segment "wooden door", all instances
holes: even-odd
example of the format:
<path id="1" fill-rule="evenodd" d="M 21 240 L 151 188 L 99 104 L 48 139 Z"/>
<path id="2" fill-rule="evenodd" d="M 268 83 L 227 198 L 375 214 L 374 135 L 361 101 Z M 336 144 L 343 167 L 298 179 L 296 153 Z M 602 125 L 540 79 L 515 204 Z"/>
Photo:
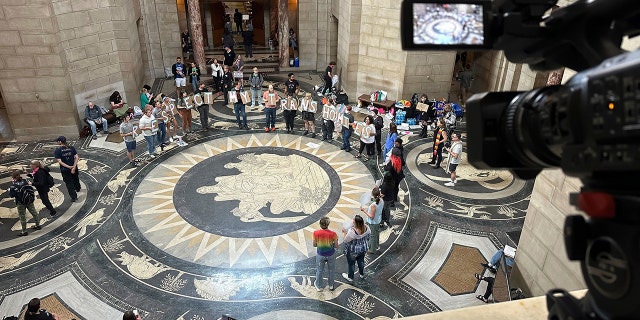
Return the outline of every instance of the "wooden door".
<path id="1" fill-rule="evenodd" d="M 254 45 L 266 46 L 265 35 L 264 6 L 261 1 L 252 1 L 252 21 L 254 29 Z"/>
<path id="2" fill-rule="evenodd" d="M 213 43 L 214 47 L 222 47 L 222 38 L 224 30 L 224 18 L 225 12 L 223 4 L 220 1 L 218 2 L 211 3 L 210 9 L 211 11 L 211 20 Z"/>

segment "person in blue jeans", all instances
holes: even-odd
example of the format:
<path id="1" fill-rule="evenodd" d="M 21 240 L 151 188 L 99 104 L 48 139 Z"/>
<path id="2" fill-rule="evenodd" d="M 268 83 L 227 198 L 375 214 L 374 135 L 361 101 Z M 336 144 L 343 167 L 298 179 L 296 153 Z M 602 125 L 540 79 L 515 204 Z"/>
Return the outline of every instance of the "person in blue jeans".
<path id="1" fill-rule="evenodd" d="M 508 269 L 510 270 L 513 266 L 514 262 L 514 258 L 504 254 L 504 250 L 500 249 L 493 255 L 488 264 L 484 263 L 482 263 L 483 266 L 487 268 L 491 271 L 495 273 L 496 272 L 501 260 L 503 255 L 504 255 L 506 264 Z"/>
<path id="2" fill-rule="evenodd" d="M 333 231 L 328 229 L 331 220 L 327 216 L 321 218 L 319 222 L 321 230 L 315 230 L 313 234 L 313 246 L 317 248 L 317 254 L 316 259 L 317 265 L 315 285 L 317 291 L 322 291 L 324 287 L 323 283 L 324 277 L 324 268 L 326 263 L 328 270 L 328 278 L 329 290 L 334 290 L 334 275 L 336 254 L 336 250 L 338 247 L 338 235 Z"/>
<path id="3" fill-rule="evenodd" d="M 242 101 L 240 95 L 241 83 L 242 82 L 238 81 L 234 89 L 237 98 L 237 102 L 234 103 L 234 112 L 236 116 L 237 123 L 240 129 L 244 129 L 248 130 L 246 113 L 245 109 L 245 105 Z"/>
<path id="4" fill-rule="evenodd" d="M 85 109 L 85 115 L 87 122 L 90 126 L 92 134 L 92 138 L 95 140 L 98 136 L 97 129 L 97 125 L 101 125 L 103 130 L 103 134 L 108 134 L 108 125 L 107 121 L 104 117 L 100 107 L 94 105 L 94 101 L 89 101 L 89 102 Z"/>
<path id="5" fill-rule="evenodd" d="M 394 123 L 390 123 L 389 130 L 386 141 L 384 146 L 384 150 L 382 154 L 382 158 L 384 159 L 383 163 L 385 163 L 389 160 L 387 155 L 392 149 L 395 145 L 395 142 L 398 136 L 397 125 Z"/>
<path id="6" fill-rule="evenodd" d="M 353 132 L 353 128 L 354 118 L 352 114 L 351 113 L 352 107 L 347 105 L 345 113 L 343 115 L 343 119 L 346 118 L 346 122 L 347 126 L 345 126 L 343 121 L 342 133 L 343 143 L 341 150 L 345 150 L 347 152 L 351 152 L 350 138 Z"/>
<path id="7" fill-rule="evenodd" d="M 345 248 L 350 245 L 352 241 L 362 241 L 369 242 L 371 232 L 369 227 L 365 225 L 364 220 L 360 215 L 355 215 L 353 222 L 353 226 L 342 230 L 345 235 L 343 240 Z M 352 284 L 355 272 L 355 265 L 357 261 L 359 274 L 361 279 L 365 278 L 364 271 L 364 261 L 366 249 L 361 252 L 350 253 L 350 252 L 345 253 L 348 264 L 348 273 L 342 273 L 342 277 Z"/>

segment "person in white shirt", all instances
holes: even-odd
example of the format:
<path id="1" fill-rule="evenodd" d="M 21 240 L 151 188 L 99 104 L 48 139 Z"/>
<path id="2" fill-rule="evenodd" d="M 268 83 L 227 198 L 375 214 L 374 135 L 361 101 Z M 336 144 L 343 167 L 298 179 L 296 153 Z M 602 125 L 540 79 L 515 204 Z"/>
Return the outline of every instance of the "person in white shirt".
<path id="1" fill-rule="evenodd" d="M 222 85 L 223 67 L 219 62 L 217 59 L 214 59 L 212 65 L 211 63 L 212 74 L 214 85 L 215 92 L 219 92 L 222 91 Z"/>
<path id="2" fill-rule="evenodd" d="M 158 130 L 157 124 L 157 120 L 153 117 L 152 113 L 153 107 L 149 106 L 145 108 L 144 114 L 141 118 L 139 122 L 139 127 L 147 143 L 150 158 L 155 158 L 156 141 L 157 141 L 156 135 Z"/>
<path id="3" fill-rule="evenodd" d="M 362 158 L 366 161 L 369 161 L 369 156 L 373 156 L 373 145 L 375 142 L 376 130 L 373 124 L 373 117 L 369 114 L 365 119 L 366 128 L 362 130 L 362 134 L 360 136 L 360 144 L 359 151 L 355 158 L 360 158 L 365 147 L 367 148 L 367 154 Z"/>

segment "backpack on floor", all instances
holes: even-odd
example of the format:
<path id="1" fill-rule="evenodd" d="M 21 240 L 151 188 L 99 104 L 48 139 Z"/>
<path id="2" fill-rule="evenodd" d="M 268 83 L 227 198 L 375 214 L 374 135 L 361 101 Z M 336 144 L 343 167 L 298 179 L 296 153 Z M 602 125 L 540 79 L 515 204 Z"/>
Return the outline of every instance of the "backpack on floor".
<path id="1" fill-rule="evenodd" d="M 20 203 L 24 205 L 28 205 L 33 203 L 35 199 L 35 195 L 34 188 L 30 185 L 25 183 L 21 186 L 17 188 L 17 198 Z"/>
<path id="2" fill-rule="evenodd" d="M 459 105 L 454 103 L 451 104 L 452 110 L 455 114 L 457 119 L 458 118 L 459 119 L 463 117 L 464 112 L 463 108 Z"/>

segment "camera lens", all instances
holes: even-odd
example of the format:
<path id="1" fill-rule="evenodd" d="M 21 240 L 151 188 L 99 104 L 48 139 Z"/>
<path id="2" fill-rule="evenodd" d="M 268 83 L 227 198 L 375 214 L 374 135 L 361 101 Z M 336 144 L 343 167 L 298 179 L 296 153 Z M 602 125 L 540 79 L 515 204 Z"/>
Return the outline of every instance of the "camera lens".
<path id="1" fill-rule="evenodd" d="M 468 114 L 468 158 L 470 163 L 478 168 L 485 169 L 498 168 L 511 169 L 521 178 L 534 178 L 541 169 L 560 166 L 562 147 L 568 140 L 568 128 L 566 128 L 567 113 L 560 102 L 562 91 L 562 85 L 541 88 L 526 92 L 494 92 L 478 94 L 471 97 L 467 103 L 466 110 Z"/>

